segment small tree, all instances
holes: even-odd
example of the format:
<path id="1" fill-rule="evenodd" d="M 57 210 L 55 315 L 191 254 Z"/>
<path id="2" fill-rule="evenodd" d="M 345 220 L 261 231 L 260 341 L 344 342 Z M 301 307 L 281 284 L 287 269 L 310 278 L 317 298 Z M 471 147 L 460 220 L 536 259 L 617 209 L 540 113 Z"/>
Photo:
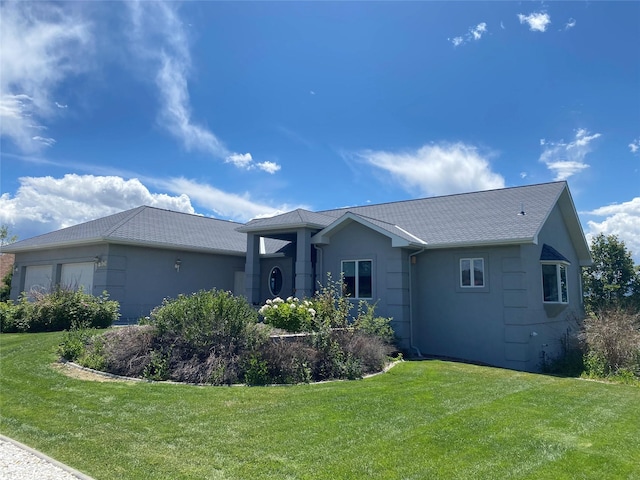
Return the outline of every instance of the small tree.
<path id="1" fill-rule="evenodd" d="M 592 239 L 591 252 L 594 262 L 592 266 L 583 270 L 583 279 L 585 302 L 585 306 L 589 312 L 596 313 L 605 310 L 624 308 L 638 308 L 640 304 L 640 270 L 635 267 L 631 254 L 626 248 L 624 242 L 619 240 L 616 235 L 605 236 L 601 233 Z"/>
<path id="2" fill-rule="evenodd" d="M 13 273 L 13 269 L 12 267 L 4 277 L 0 279 L 0 302 L 3 302 L 9 300 L 11 288 L 11 284 Z M 0 256 L 2 253 L 2 248 L 3 246 L 17 241 L 17 236 L 10 234 L 8 225 L 2 224 L 0 227 Z"/>

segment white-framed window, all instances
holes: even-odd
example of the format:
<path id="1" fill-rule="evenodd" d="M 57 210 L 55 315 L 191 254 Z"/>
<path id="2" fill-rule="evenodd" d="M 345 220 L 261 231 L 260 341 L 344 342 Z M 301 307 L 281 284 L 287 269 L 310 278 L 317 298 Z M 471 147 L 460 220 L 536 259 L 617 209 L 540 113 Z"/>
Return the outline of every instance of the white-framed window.
<path id="1" fill-rule="evenodd" d="M 564 304 L 568 303 L 567 263 L 542 263 L 543 302 L 548 303 L 560 303 Z"/>
<path id="2" fill-rule="evenodd" d="M 371 299 L 373 295 L 373 281 L 372 274 L 373 260 L 347 260 L 342 262 L 342 272 L 345 285 L 345 295 L 351 298 L 362 299 Z"/>
<path id="3" fill-rule="evenodd" d="M 485 273 L 484 258 L 460 258 L 460 286 L 463 288 L 485 288 Z"/>

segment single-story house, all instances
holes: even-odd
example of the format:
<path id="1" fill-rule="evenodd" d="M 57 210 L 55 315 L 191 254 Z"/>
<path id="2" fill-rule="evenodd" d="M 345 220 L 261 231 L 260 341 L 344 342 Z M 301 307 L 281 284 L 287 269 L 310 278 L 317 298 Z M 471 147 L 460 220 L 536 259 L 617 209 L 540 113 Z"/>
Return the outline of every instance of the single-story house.
<path id="1" fill-rule="evenodd" d="M 411 353 L 458 358 L 526 371 L 538 370 L 542 360 L 559 354 L 563 337 L 583 312 L 581 269 L 593 261 L 566 181 L 535 185 L 314 212 L 301 209 L 242 224 L 144 206 L 5 246 L 4 251 L 16 254 L 12 299 L 22 292 L 57 285 L 80 287 L 95 294 L 106 291 L 121 304 L 122 318 L 134 320 L 145 315 L 164 298 L 215 287 L 246 296 L 251 303 L 258 305 L 273 297 L 310 297 L 329 274 L 337 280 L 342 273 L 350 299 L 377 303 L 377 314 L 390 317 L 402 348 Z"/>

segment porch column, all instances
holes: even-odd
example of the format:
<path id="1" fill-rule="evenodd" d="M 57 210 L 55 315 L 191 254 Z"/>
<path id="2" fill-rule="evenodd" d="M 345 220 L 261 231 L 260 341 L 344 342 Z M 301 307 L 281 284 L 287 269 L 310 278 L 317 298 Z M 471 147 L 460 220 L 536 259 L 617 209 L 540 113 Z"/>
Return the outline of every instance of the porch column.
<path id="1" fill-rule="evenodd" d="M 260 303 L 260 236 L 250 233 L 247 236 L 247 250 L 245 268 L 245 283 L 246 295 L 249 303 L 256 305 Z"/>
<path id="2" fill-rule="evenodd" d="M 295 296 L 299 298 L 310 298 L 313 294 L 313 271 L 311 259 L 311 231 L 306 229 L 297 229 L 295 275 Z"/>

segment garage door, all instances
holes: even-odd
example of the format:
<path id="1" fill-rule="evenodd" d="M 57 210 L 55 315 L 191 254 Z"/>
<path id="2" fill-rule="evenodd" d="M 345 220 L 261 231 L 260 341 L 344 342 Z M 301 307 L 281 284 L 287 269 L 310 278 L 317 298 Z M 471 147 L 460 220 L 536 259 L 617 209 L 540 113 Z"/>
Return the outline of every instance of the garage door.
<path id="1" fill-rule="evenodd" d="M 53 284 L 53 267 L 50 265 L 40 265 L 36 266 L 26 266 L 25 277 L 24 291 L 28 293 L 40 293 L 49 292 Z"/>
<path id="2" fill-rule="evenodd" d="M 61 271 L 61 287 L 67 289 L 78 290 L 81 286 L 85 293 L 93 294 L 93 286 L 94 264 L 93 262 L 86 262 L 84 263 L 77 263 L 63 264 Z"/>

